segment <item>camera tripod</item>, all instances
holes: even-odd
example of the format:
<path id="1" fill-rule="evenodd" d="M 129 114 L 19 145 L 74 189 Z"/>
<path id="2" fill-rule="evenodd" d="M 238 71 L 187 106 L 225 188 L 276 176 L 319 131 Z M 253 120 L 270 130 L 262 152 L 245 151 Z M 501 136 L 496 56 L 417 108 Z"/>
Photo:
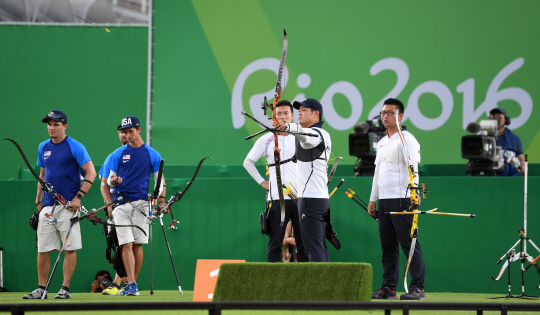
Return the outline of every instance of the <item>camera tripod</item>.
<path id="1" fill-rule="evenodd" d="M 526 233 L 527 225 L 527 187 L 528 165 L 528 159 L 526 154 L 525 157 L 525 163 L 524 167 L 525 171 L 524 182 L 524 227 L 518 229 L 519 231 L 520 239 L 498 260 L 497 265 L 507 258 L 496 279 L 492 276 L 492 280 L 498 281 L 501 277 L 507 267 L 508 267 L 508 289 L 509 291 L 507 296 L 490 298 L 489 299 L 509 298 L 538 299 L 538 296 L 531 296 L 525 294 L 524 272 L 529 268 L 524 268 L 524 261 L 533 262 L 534 258 L 527 253 L 527 241 L 540 253 L 540 250 L 531 239 L 527 237 Z M 510 263 L 518 260 L 521 260 L 521 271 L 522 277 L 521 281 L 522 287 L 522 293 L 518 296 L 512 296 L 511 293 L 510 267 Z M 533 265 L 540 275 L 540 268 L 535 262 Z M 519 252 L 515 253 L 515 248 L 520 245 Z"/>

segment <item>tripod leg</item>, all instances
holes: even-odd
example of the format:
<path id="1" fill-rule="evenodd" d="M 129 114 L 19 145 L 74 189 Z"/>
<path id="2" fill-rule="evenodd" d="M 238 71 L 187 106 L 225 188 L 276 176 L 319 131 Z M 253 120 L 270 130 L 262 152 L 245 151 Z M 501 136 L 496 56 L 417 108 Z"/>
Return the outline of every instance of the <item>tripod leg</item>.
<path id="1" fill-rule="evenodd" d="M 528 243 L 531 243 L 538 252 L 540 252 L 540 250 L 531 239 L 526 239 L 530 242 Z"/>
<path id="2" fill-rule="evenodd" d="M 180 294 L 183 294 L 183 292 L 180 285 L 177 273 L 173 259 L 172 254 L 168 240 L 163 223 L 162 218 L 162 216 L 159 217 L 165 239 L 168 250 L 170 257 L 173 269 L 176 279 Z"/>
<path id="3" fill-rule="evenodd" d="M 522 278 L 521 282 L 522 286 L 522 291 L 521 296 L 523 297 L 525 296 L 524 271 L 524 262 L 527 256 L 529 256 L 525 251 L 526 241 L 523 235 L 521 235 L 520 251 L 521 249 L 520 255 L 521 261 L 520 259 L 521 265 L 521 272 Z"/>

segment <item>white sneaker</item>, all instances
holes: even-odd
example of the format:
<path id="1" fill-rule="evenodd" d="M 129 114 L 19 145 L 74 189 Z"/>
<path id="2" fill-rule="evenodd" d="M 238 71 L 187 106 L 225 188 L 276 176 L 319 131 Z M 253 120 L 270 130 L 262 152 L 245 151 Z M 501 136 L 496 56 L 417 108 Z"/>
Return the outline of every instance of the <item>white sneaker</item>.
<path id="1" fill-rule="evenodd" d="M 55 299 L 70 299 L 71 297 L 68 291 L 67 291 L 62 288 L 55 297 Z"/>
<path id="2" fill-rule="evenodd" d="M 39 288 L 35 290 L 28 294 L 23 296 L 23 299 L 41 299 L 44 293 L 44 289 Z M 45 299 L 47 299 L 47 295 L 45 295 Z"/>

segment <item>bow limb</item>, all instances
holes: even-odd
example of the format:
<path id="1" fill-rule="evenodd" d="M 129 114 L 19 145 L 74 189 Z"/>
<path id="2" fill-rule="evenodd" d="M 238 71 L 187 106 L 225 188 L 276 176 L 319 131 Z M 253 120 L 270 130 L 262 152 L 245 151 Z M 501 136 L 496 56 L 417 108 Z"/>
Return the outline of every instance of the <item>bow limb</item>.
<path id="1" fill-rule="evenodd" d="M 406 293 L 409 293 L 407 283 L 407 276 L 414 253 L 417 238 L 417 234 L 414 234 L 413 238 L 412 236 L 412 240 L 409 255 L 405 271 L 404 278 L 404 286 Z"/>
<path id="2" fill-rule="evenodd" d="M 272 107 L 272 118 L 275 126 L 278 120 L 276 114 L 277 104 L 279 99 L 281 95 L 282 89 L 281 82 L 282 80 L 284 67 L 286 58 L 288 45 L 287 36 L 285 29 L 284 30 L 284 40 L 283 49 L 280 62 L 276 86 L 274 92 L 274 101 Z M 274 158 L 277 188 L 280 201 L 281 219 L 282 221 L 285 216 L 285 202 L 284 198 L 280 164 L 281 160 L 279 146 L 278 134 L 279 133 L 275 132 L 274 143 L 275 143 L 274 152 Z"/>
<path id="3" fill-rule="evenodd" d="M 36 179 L 43 185 L 44 182 L 38 175 L 34 170 L 27 159 L 21 148 L 17 142 L 13 140 L 8 138 L 4 138 L 4 140 L 6 140 L 12 142 L 16 147 L 20 153 L 24 161 L 28 168 Z"/>
<path id="4" fill-rule="evenodd" d="M 342 157 L 338 157 L 334 162 L 330 172 L 328 176 L 327 186 L 329 184 L 334 175 L 338 165 L 339 161 L 344 159 Z"/>
<path id="5" fill-rule="evenodd" d="M 408 149 L 408 145 L 404 136 L 401 129 L 401 125 L 399 119 L 399 108 L 396 111 L 396 122 L 398 134 L 402 145 L 402 150 L 407 167 L 409 176 L 409 185 L 411 193 L 411 197 L 410 198 L 412 203 L 410 209 L 410 210 L 414 211 L 419 209 L 419 199 L 414 181 L 416 175 Z M 413 258 L 416 241 L 418 230 L 418 214 L 414 214 L 412 223 L 411 232 L 410 234 L 412 239 L 407 265 L 404 278 L 404 284 L 406 292 L 408 293 L 407 282 L 407 275 L 412 258 Z"/>
<path id="6" fill-rule="evenodd" d="M 154 200 L 157 199 L 160 192 L 161 185 L 163 172 L 164 162 L 164 160 L 161 160 L 160 162 L 157 179 L 156 182 L 153 194 L 152 196 Z"/>
<path id="7" fill-rule="evenodd" d="M 205 158 L 201 159 L 191 179 L 186 185 L 185 189 L 181 192 L 181 194 L 180 198 L 185 194 L 191 185 L 194 181 L 196 177 L 197 176 L 201 166 L 205 159 L 211 159 L 211 157 L 207 156 L 209 157 L 203 157 Z"/>
<path id="8" fill-rule="evenodd" d="M 179 192 L 178 192 L 172 196 L 171 197 L 167 203 L 162 209 L 162 211 L 165 209 L 169 209 L 173 221 L 171 225 L 167 227 L 171 229 L 176 229 L 175 225 L 179 223 L 179 221 L 175 221 L 172 210 L 172 204 L 176 203 L 177 202 L 182 198 L 196 178 L 201 167 L 201 166 L 206 159 L 211 159 L 211 157 L 209 156 L 202 159 L 201 159 L 191 179 L 186 185 L 186 186 L 183 191 Z"/>
<path id="9" fill-rule="evenodd" d="M 492 275 L 492 279 L 496 281 L 498 281 L 501 277 L 508 266 L 509 262 L 513 262 L 518 260 L 519 258 L 520 260 L 520 255 L 521 254 L 517 253 L 513 255 L 512 255 L 506 260 L 505 261 L 497 277 L 495 279 Z"/>
<path id="10" fill-rule="evenodd" d="M 408 151 L 408 146 L 405 138 L 403 134 L 401 129 L 401 125 L 399 121 L 399 110 L 396 110 L 396 119 L 397 129 L 402 146 L 402 150 L 407 167 L 409 176 L 409 182 L 411 194 L 411 202 L 412 200 L 411 210 L 417 210 L 419 207 L 419 197 L 417 192 L 417 188 L 414 182 L 414 178 L 417 176 L 414 169 L 410 155 Z M 411 230 L 411 238 L 413 234 L 413 230 Z"/>
<path id="11" fill-rule="evenodd" d="M 500 279 L 508 265 L 508 261 L 505 261 L 497 277 L 496 278 L 492 276 L 492 278 L 494 281 L 498 281 Z"/>

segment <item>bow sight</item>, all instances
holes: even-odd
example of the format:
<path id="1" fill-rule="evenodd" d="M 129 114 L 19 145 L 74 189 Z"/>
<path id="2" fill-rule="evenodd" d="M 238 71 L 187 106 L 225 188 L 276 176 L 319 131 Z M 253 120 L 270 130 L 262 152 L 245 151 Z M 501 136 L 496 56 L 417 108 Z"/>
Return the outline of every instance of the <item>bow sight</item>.
<path id="1" fill-rule="evenodd" d="M 261 109 L 262 107 L 265 116 L 267 116 L 267 111 L 268 109 L 272 110 L 273 108 L 273 104 L 269 104 L 267 101 L 267 97 L 265 95 L 263 103 Z M 270 117 L 267 118 L 270 120 L 272 120 L 272 118 Z"/>

